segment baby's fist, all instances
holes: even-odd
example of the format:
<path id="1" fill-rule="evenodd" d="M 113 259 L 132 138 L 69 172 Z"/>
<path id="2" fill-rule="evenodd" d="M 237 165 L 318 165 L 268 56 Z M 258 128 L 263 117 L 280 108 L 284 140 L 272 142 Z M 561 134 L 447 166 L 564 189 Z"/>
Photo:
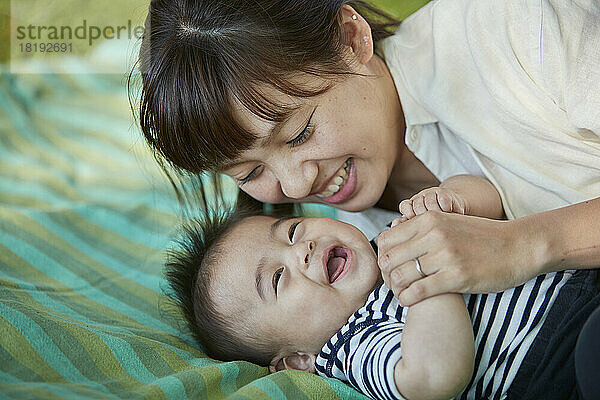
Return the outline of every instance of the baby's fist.
<path id="1" fill-rule="evenodd" d="M 405 217 L 400 220 L 405 221 L 426 212 L 427 210 L 431 210 L 464 214 L 466 213 L 466 205 L 464 199 L 451 189 L 436 187 L 432 187 L 423 190 L 409 199 L 403 200 L 399 205 L 399 210 Z"/>

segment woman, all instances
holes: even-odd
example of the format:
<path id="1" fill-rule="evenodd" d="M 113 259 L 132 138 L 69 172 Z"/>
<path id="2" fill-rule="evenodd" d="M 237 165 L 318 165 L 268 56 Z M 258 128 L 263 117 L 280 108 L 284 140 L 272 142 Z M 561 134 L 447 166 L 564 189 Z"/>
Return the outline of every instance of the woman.
<path id="1" fill-rule="evenodd" d="M 244 192 L 263 203 L 320 202 L 353 212 L 375 205 L 397 210 L 399 202 L 451 176 L 465 173 L 487 177 L 500 193 L 508 220 L 495 220 L 452 214 L 426 213 L 390 230 L 379 254 L 392 265 L 384 279 L 405 288 L 398 298 L 409 306 L 427 297 L 446 292 L 478 293 L 495 292 L 514 287 L 540 274 L 565 269 L 592 269 L 600 264 L 600 158 L 600 8 L 593 0 L 570 6 L 559 1 L 530 2 L 448 1 L 432 2 L 401 24 L 393 36 L 397 22 L 361 1 L 329 1 L 196 2 L 152 1 L 140 58 L 143 83 L 140 124 L 150 146 L 179 171 L 224 173 L 234 178 Z M 587 325 L 596 330 L 600 316 L 597 310 Z M 417 195 L 412 206 L 424 213 L 425 205 Z M 415 268 L 417 257 L 423 274 Z M 582 347 L 595 346 L 592 339 Z"/>

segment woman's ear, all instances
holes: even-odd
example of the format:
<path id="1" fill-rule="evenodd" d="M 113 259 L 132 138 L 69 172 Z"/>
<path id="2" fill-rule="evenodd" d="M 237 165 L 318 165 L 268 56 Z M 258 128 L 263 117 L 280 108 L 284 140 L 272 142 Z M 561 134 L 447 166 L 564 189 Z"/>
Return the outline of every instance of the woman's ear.
<path id="1" fill-rule="evenodd" d="M 342 8 L 343 27 L 345 32 L 345 44 L 351 47 L 353 52 L 361 64 L 365 64 L 373 57 L 373 43 L 371 29 L 366 20 L 349 5 L 344 5 Z"/>
<path id="2" fill-rule="evenodd" d="M 316 372 L 314 367 L 316 359 L 316 354 L 297 353 L 278 359 L 273 360 L 268 370 L 272 373 L 287 369 L 292 369 L 304 371 L 312 373 Z"/>

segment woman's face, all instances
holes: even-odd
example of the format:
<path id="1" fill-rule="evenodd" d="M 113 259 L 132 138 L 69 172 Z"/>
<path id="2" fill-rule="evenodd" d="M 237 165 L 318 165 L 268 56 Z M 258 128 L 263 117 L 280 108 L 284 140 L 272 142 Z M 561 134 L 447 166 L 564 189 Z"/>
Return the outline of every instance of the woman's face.
<path id="1" fill-rule="evenodd" d="M 404 119 L 393 81 L 382 59 L 374 54 L 369 61 L 356 67 L 359 72 L 379 75 L 374 77 L 349 76 L 321 96 L 299 100 L 278 92 L 268 92 L 277 100 L 286 104 L 301 104 L 300 108 L 286 121 L 279 126 L 255 116 L 244 108 L 239 108 L 239 120 L 260 137 L 255 146 L 244 152 L 236 162 L 222 171 L 236 180 L 241 189 L 258 200 L 271 203 L 294 202 L 315 202 L 329 204 L 348 211 L 359 211 L 374 205 L 381 196 L 397 158 L 399 146 L 404 134 Z M 308 77 L 301 82 L 314 87 L 322 83 L 318 77 Z"/>

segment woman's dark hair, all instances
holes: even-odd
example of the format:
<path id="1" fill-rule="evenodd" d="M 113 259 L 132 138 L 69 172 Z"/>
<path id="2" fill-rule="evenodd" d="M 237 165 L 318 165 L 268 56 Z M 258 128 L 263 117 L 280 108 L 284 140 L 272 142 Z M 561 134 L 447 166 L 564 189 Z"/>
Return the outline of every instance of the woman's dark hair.
<path id="1" fill-rule="evenodd" d="M 222 361 L 243 360 L 267 367 L 277 354 L 276 343 L 269 343 L 268 338 L 256 336 L 256 332 L 246 329 L 247 325 L 238 316 L 248 314 L 242 310 L 226 314 L 217 307 L 211 295 L 211 287 L 215 278 L 215 266 L 221 253 L 222 242 L 236 225 L 246 218 L 257 215 L 265 215 L 262 210 L 251 205 L 239 204 L 234 209 L 222 210 L 206 214 L 203 218 L 190 219 L 182 225 L 182 233 L 175 248 L 168 250 L 164 273 L 169 286 L 165 293 L 173 305 L 180 310 L 183 315 L 188 330 L 209 357 Z M 292 216 L 285 212 L 274 211 L 265 214 L 273 216 Z"/>
<path id="2" fill-rule="evenodd" d="M 256 140 L 256 134 L 243 127 L 235 117 L 235 108 L 241 104 L 255 115 L 272 122 L 284 122 L 294 109 L 267 97 L 261 88 L 269 87 L 294 97 L 305 98 L 322 94 L 334 86 L 338 79 L 353 73 L 345 55 L 344 36 L 341 9 L 344 4 L 350 5 L 365 18 L 371 27 L 373 40 L 377 41 L 393 34 L 399 23 L 394 17 L 363 1 L 346 0 L 151 0 L 138 61 L 142 82 L 139 110 L 139 122 L 146 141 L 153 150 L 157 160 L 169 178 L 180 200 L 186 182 L 197 180 L 198 174 L 207 172 L 220 189 L 214 175 L 226 164 L 234 160 Z M 325 78 L 326 85 L 319 88 L 305 88 L 297 82 L 302 73 Z M 131 88 L 131 73 L 127 84 Z"/>

